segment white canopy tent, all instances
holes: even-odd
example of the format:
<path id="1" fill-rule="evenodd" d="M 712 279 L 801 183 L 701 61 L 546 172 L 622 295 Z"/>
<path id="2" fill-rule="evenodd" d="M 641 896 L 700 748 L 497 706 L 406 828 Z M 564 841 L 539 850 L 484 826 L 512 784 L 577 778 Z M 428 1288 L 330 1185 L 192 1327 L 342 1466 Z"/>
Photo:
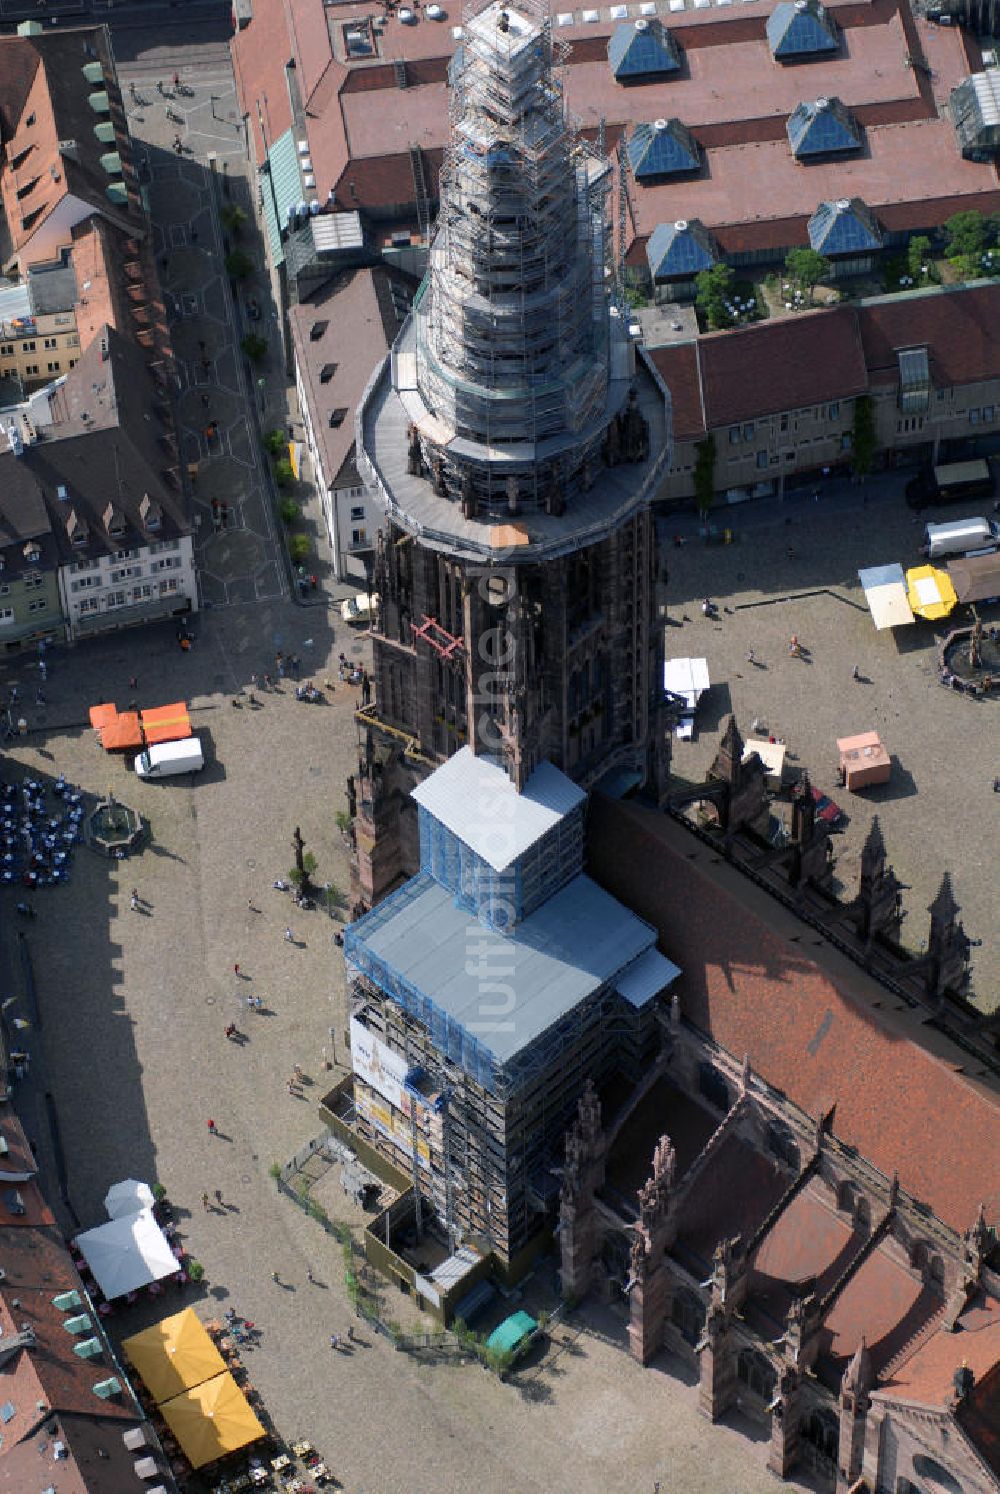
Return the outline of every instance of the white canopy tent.
<path id="1" fill-rule="evenodd" d="M 916 621 L 908 600 L 906 580 L 902 566 L 898 564 L 889 564 L 859 570 L 858 574 L 876 629 L 881 630 L 911 624 Z"/>
<path id="2" fill-rule="evenodd" d="M 151 1210 L 142 1210 L 131 1215 L 122 1216 L 77 1236 L 77 1244 L 104 1296 L 110 1301 L 177 1272 L 179 1267 L 168 1241 L 154 1218 Z"/>
<path id="3" fill-rule="evenodd" d="M 687 708 L 682 719 L 675 727 L 675 734 L 682 738 L 690 738 L 693 734 L 693 716 L 700 698 L 710 687 L 710 683 L 707 660 L 703 658 L 677 658 L 666 660 L 664 664 L 664 688 L 670 694 L 681 697 L 687 702 Z"/>
<path id="4" fill-rule="evenodd" d="M 110 1220 L 136 1213 L 144 1209 L 151 1209 L 154 1202 L 154 1195 L 148 1183 L 129 1178 L 112 1185 L 103 1201 Z"/>

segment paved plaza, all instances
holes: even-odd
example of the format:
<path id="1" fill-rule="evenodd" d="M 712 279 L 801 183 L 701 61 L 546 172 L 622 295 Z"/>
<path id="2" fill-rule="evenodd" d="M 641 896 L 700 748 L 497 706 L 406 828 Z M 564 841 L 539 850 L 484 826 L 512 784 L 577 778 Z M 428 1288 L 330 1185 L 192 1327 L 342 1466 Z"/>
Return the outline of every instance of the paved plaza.
<path id="1" fill-rule="evenodd" d="M 679 525 L 667 519 L 661 525 L 669 581 L 662 594 L 668 610 L 667 656 L 705 656 L 713 687 L 699 708 L 695 741 L 675 743 L 673 766 L 680 778 L 700 782 L 717 750 L 720 727 L 732 710 L 745 737 L 756 717 L 788 746 L 792 772 L 807 768 L 813 783 L 836 800 L 851 820 L 846 830 L 833 836 L 839 881 L 850 898 L 856 891 L 860 852 L 874 813 L 880 818 L 891 862 L 905 887 L 902 941 L 918 951 L 927 937 L 927 910 L 945 870 L 950 873 L 967 932 L 983 943 L 972 952 L 975 1001 L 986 1010 L 1000 1002 L 1000 946 L 996 938 L 996 844 L 1000 799 L 991 786 L 1000 769 L 1000 701 L 977 702 L 938 685 L 935 641 L 945 625 L 919 622 L 908 628 L 876 632 L 857 578 L 858 568 L 897 560 L 906 567 L 918 563 L 923 524 L 936 515 L 913 516 L 898 494 L 883 491 L 869 503 L 801 500 L 712 516 L 734 525 L 738 539 L 731 545 L 706 545 L 685 522 L 686 543 L 678 550 L 669 541 Z M 836 738 L 877 729 L 894 760 L 891 783 L 852 794 L 838 788 Z M 809 652 L 806 660 L 788 657 L 788 643 L 794 633 Z M 704 618 L 700 604 L 707 595 L 718 605 L 718 619 Z M 1000 620 L 1000 607 L 978 608 L 986 623 Z"/>

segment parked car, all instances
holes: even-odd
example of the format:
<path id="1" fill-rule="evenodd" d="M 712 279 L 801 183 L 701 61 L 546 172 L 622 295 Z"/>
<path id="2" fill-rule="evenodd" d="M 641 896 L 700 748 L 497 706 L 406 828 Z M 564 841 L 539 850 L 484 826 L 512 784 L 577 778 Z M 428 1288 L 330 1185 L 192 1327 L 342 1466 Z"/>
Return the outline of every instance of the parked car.
<path id="1" fill-rule="evenodd" d="M 810 785 L 816 811 L 816 815 L 829 829 L 839 829 L 846 823 L 846 816 L 840 807 L 831 799 L 820 791 L 815 785 Z"/>

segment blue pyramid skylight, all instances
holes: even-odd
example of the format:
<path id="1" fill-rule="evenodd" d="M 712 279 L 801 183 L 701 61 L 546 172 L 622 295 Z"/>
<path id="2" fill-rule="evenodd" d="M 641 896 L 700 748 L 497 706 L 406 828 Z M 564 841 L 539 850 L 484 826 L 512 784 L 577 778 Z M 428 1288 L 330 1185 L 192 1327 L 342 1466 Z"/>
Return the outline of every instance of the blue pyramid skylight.
<path id="1" fill-rule="evenodd" d="M 798 159 L 841 154 L 861 149 L 863 145 L 862 129 L 837 97 L 800 103 L 789 118 L 786 127 L 793 155 Z"/>
<path id="2" fill-rule="evenodd" d="M 627 144 L 628 159 L 637 180 L 643 181 L 681 173 L 697 172 L 701 164 L 699 147 L 688 129 L 678 119 L 666 120 L 661 119 L 652 124 L 644 123 L 637 126 Z"/>
<path id="3" fill-rule="evenodd" d="M 693 219 L 658 225 L 648 239 L 646 247 L 647 259 L 654 282 L 690 276 L 711 268 L 720 259 L 713 237 L 699 220 Z"/>
<path id="4" fill-rule="evenodd" d="M 618 81 L 631 81 L 665 76 L 678 71 L 681 65 L 678 47 L 671 34 L 657 18 L 642 18 L 617 26 L 608 41 L 608 56 L 612 72 Z"/>
<path id="5" fill-rule="evenodd" d="M 811 247 L 826 256 L 865 253 L 882 248 L 882 233 L 872 213 L 860 198 L 856 198 L 822 202 L 808 223 L 808 233 Z"/>
<path id="6" fill-rule="evenodd" d="M 819 0 L 781 0 L 766 22 L 767 36 L 774 58 L 781 61 L 792 60 L 835 51 L 839 46 L 836 24 Z"/>

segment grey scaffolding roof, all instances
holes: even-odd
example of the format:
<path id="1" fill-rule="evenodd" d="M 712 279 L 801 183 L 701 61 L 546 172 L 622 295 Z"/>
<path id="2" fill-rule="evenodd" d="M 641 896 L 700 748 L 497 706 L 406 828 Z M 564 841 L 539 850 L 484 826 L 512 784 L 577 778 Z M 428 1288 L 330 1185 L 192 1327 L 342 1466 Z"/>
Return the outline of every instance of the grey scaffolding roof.
<path id="1" fill-rule="evenodd" d="M 502 1067 L 606 984 L 616 985 L 616 977 L 655 944 L 655 931 L 587 877 L 578 876 L 506 936 L 492 931 L 455 904 L 453 895 L 427 875 L 419 875 L 350 927 L 345 937 L 345 958 L 433 1032 L 441 1017 L 462 1032 L 449 1034 L 448 1049 L 460 1053 L 463 1066 L 470 1069 L 466 1043 L 451 1041 L 468 1035 L 477 1049 L 486 1051 Z"/>
<path id="2" fill-rule="evenodd" d="M 478 756 L 466 745 L 413 790 L 412 797 L 496 871 L 502 872 L 586 798 L 586 793 L 549 762 L 542 762 L 534 771 L 520 794 L 502 767 L 487 757 Z"/>

